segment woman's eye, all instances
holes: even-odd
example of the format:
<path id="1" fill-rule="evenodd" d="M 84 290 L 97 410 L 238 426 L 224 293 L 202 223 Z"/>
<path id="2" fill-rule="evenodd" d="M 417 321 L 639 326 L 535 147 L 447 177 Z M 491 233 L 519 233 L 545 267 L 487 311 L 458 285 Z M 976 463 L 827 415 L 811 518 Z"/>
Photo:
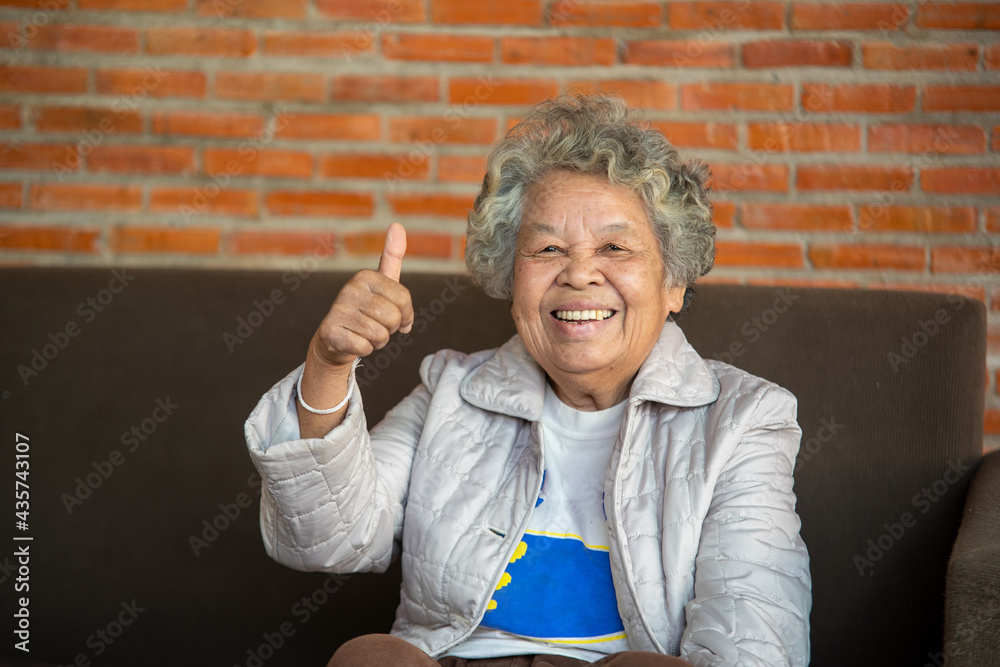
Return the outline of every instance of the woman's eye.
<path id="1" fill-rule="evenodd" d="M 540 253 L 544 253 L 557 252 L 558 248 L 555 246 L 550 245 L 545 247 L 540 250 Z"/>
<path id="2" fill-rule="evenodd" d="M 607 250 L 616 251 L 620 251 L 625 249 L 615 244 L 608 244 L 606 247 Z"/>

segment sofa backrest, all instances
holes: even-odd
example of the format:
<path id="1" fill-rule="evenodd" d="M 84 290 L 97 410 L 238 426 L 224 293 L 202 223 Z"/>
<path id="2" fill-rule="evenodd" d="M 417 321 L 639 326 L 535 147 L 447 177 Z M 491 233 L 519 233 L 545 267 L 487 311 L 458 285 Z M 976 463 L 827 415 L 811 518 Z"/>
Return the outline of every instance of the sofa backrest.
<path id="1" fill-rule="evenodd" d="M 269 560 L 262 549 L 257 516 L 259 485 L 243 441 L 243 422 L 263 392 L 302 361 L 308 341 L 348 275 L 340 273 L 91 268 L 48 269 L 0 269 L 3 334 L 0 338 L 0 421 L 7 454 L 2 461 L 7 499 L 13 498 L 16 432 L 30 438 L 30 475 L 30 547 L 31 657 L 64 664 L 99 658 L 99 664 L 320 665 L 349 636 L 389 629 L 398 599 L 399 574 L 334 576 L 291 571 Z M 919 666 L 940 649 L 945 568 L 971 475 L 981 455 L 985 332 L 983 304 L 959 297 L 916 293 L 705 285 L 680 324 L 700 354 L 732 363 L 787 387 L 798 397 L 803 440 L 795 486 L 814 578 L 813 665 L 867 664 Z M 507 305 L 486 298 L 462 276 L 403 274 L 418 313 L 410 346 L 392 344 L 366 359 L 359 372 L 371 424 L 416 385 L 422 356 L 444 347 L 470 351 L 498 346 L 514 332 Z M 0 585 L 13 586 L 12 547 L 0 554 Z M 3 615 L 14 614 L 14 596 L 3 596 Z M 23 657 L 6 642 L 1 655 Z"/>

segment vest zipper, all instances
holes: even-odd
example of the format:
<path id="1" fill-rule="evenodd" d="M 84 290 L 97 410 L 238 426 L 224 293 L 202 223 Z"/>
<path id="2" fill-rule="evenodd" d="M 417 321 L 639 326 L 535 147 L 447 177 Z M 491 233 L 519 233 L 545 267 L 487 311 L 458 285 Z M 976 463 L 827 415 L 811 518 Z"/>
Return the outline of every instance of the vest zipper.
<path id="1" fill-rule="evenodd" d="M 473 622 L 467 630 L 454 640 L 440 649 L 436 656 L 444 655 L 449 649 L 459 644 L 469 637 L 480 623 L 485 615 L 490 600 L 518 545 L 522 540 L 531 516 L 531 509 L 528 510 L 514 534 L 516 538 L 512 542 L 492 580 L 489 589 L 490 593 L 482 603 Z M 538 483 L 530 502 L 530 508 L 534 508 L 540 493 L 542 483 L 544 466 L 544 452 L 541 439 L 541 429 L 537 422 L 532 422 L 532 430 L 536 432 L 539 455 L 538 462 Z"/>
<path id="2" fill-rule="evenodd" d="M 631 441 L 634 408 L 639 404 L 630 402 L 625 417 L 625 427 L 620 449 L 618 464 L 613 481 L 612 492 L 612 515 L 609 519 L 615 533 L 615 538 L 612 542 L 617 553 L 619 561 L 626 570 L 624 578 L 637 615 L 642 626 L 656 651 L 666 653 L 653 633 L 643 613 L 634 584 L 630 565 L 624 557 L 624 538 L 622 529 L 619 497 L 622 471 L 627 447 Z"/>

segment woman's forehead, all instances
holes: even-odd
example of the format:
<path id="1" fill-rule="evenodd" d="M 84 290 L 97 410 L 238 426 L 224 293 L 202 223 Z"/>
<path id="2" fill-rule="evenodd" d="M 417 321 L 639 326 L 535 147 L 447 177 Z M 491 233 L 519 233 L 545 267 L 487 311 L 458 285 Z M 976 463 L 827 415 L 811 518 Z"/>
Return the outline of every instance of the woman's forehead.
<path id="1" fill-rule="evenodd" d="M 637 224 L 630 221 L 624 220 L 617 222 L 611 222 L 604 224 L 600 224 L 589 226 L 590 230 L 598 234 L 625 233 L 636 231 Z M 563 232 L 566 228 L 539 221 L 528 221 L 522 225 L 522 233 L 526 235 L 551 235 Z"/>

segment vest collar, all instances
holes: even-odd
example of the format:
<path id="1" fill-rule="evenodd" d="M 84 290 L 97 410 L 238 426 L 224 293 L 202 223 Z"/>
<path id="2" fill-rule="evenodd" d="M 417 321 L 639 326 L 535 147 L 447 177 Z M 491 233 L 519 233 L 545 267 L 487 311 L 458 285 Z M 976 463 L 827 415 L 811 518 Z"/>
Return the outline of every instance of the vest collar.
<path id="1" fill-rule="evenodd" d="M 720 393 L 720 384 L 715 374 L 689 343 L 680 328 L 674 322 L 666 322 L 656 344 L 640 368 L 630 390 L 629 402 L 634 405 L 644 401 L 651 401 L 679 407 L 693 407 L 705 405 L 715 401 Z M 534 421 L 540 420 L 544 399 L 546 376 L 543 370 L 528 353 L 519 336 L 515 335 L 486 362 L 471 372 L 462 382 L 460 393 L 464 400 L 482 409 Z"/>

